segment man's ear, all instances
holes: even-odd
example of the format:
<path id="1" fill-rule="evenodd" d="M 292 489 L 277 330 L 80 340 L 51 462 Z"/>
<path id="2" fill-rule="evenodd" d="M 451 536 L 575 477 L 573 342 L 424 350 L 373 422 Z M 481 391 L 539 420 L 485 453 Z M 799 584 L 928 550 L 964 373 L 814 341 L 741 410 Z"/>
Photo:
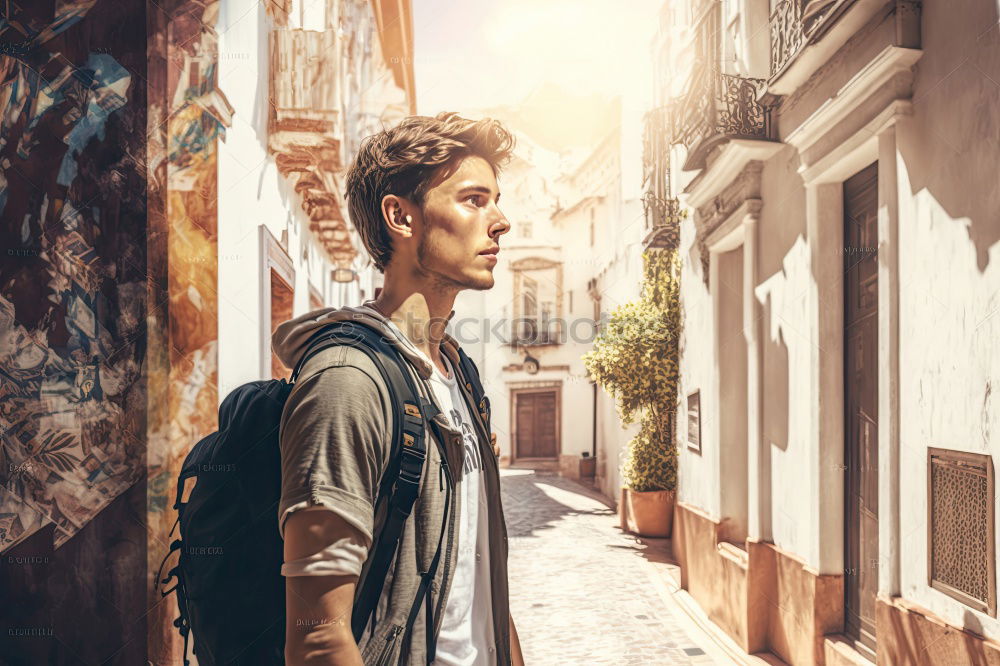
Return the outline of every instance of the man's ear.
<path id="1" fill-rule="evenodd" d="M 404 198 L 391 194 L 383 196 L 381 210 L 384 220 L 389 227 L 390 231 L 407 236 L 412 235 L 412 215 L 407 211 L 412 208 L 412 204 Z"/>

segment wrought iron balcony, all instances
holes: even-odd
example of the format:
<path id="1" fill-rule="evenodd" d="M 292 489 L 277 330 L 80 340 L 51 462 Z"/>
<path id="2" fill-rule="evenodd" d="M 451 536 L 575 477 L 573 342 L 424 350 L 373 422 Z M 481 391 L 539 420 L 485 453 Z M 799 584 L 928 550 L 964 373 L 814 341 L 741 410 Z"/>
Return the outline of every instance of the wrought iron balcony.
<path id="1" fill-rule="evenodd" d="M 780 73 L 798 52 L 802 45 L 803 39 L 801 19 L 802 0 L 781 0 L 775 7 L 769 19 L 770 39 L 770 76 L 773 77 Z"/>
<path id="2" fill-rule="evenodd" d="M 770 76 L 772 80 L 782 74 L 805 46 L 820 40 L 856 0 L 782 0 L 775 5 L 769 20 L 770 42 Z"/>
<path id="3" fill-rule="evenodd" d="M 763 85 L 764 79 L 747 78 L 723 73 L 714 66 L 699 66 L 687 96 L 680 101 L 675 118 L 677 133 L 674 140 L 687 146 L 688 154 L 683 169 L 688 171 L 706 167 L 706 158 L 714 147 L 734 139 L 776 141 L 771 123 L 770 108 L 757 101 L 758 87 Z"/>
<path id="4" fill-rule="evenodd" d="M 671 195 L 671 147 L 674 142 L 674 105 L 668 104 L 647 112 L 644 118 L 643 151 L 643 185 L 646 191 L 642 199 L 646 223 L 645 248 L 676 248 L 679 242 L 679 223 L 681 216 L 679 201 Z"/>
<path id="5" fill-rule="evenodd" d="M 514 323 L 511 346 L 534 346 L 562 344 L 561 327 L 558 320 L 550 320 L 544 321 L 540 319 L 528 318 L 523 318 Z"/>
<path id="6" fill-rule="evenodd" d="M 680 222 L 683 217 L 679 201 L 675 198 L 662 198 L 657 196 L 651 191 L 647 191 L 642 199 L 647 222 L 647 232 L 642 245 L 646 249 L 677 249 L 680 241 Z"/>
<path id="7" fill-rule="evenodd" d="M 643 187 L 657 196 L 669 196 L 670 186 L 670 150 L 674 140 L 674 130 L 672 122 L 673 106 L 668 104 L 649 111 L 644 115 L 643 140 Z"/>

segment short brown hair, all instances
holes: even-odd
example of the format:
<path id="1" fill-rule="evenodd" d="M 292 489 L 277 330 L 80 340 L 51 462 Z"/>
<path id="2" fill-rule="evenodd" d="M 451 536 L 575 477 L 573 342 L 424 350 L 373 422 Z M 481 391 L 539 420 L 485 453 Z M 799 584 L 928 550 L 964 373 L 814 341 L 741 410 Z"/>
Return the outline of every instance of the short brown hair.
<path id="1" fill-rule="evenodd" d="M 385 195 L 392 194 L 409 199 L 422 207 L 428 185 L 439 168 L 459 156 L 477 155 L 489 162 L 495 173 L 510 158 L 514 145 L 514 137 L 496 120 L 490 118 L 474 121 L 460 117 L 456 112 L 443 112 L 435 116 L 409 116 L 395 126 L 365 138 L 362 142 L 355 160 L 346 175 L 346 192 L 350 217 L 378 270 L 382 273 L 391 258 L 392 250 L 389 233 L 382 216 L 381 203 Z"/>

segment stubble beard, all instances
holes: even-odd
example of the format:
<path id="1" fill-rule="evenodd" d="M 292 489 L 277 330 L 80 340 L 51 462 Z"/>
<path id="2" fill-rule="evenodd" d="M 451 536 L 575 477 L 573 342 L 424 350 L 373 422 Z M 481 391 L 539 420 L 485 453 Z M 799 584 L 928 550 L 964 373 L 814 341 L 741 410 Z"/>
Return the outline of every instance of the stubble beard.
<path id="1" fill-rule="evenodd" d="M 437 270 L 433 266 L 433 253 L 426 234 L 421 236 L 417 249 L 417 272 L 427 279 L 432 290 L 441 293 L 457 292 L 468 289 L 480 291 L 492 288 L 493 284 L 478 280 L 474 278 L 456 279 Z"/>

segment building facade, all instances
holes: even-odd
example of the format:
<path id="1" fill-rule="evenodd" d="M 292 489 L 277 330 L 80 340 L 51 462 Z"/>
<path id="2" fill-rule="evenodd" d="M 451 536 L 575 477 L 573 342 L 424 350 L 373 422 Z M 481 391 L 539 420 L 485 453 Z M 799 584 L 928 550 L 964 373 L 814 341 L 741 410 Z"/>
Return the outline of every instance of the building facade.
<path id="1" fill-rule="evenodd" d="M 499 239 L 501 250 L 494 274 L 494 288 L 484 292 L 462 292 L 456 299 L 455 310 L 463 316 L 450 324 L 460 343 L 471 342 L 467 349 L 477 363 L 491 399 L 494 429 L 501 452 L 501 465 L 519 462 L 556 469 L 565 434 L 563 404 L 570 365 L 560 350 L 567 349 L 562 338 L 564 315 L 570 303 L 564 298 L 565 278 L 561 240 L 553 228 L 551 216 L 558 199 L 558 178 L 565 165 L 564 157 L 539 145 L 529 136 L 511 125 L 506 128 L 515 135 L 516 149 L 498 181 L 502 193 L 501 208 L 510 223 L 510 231 Z"/>
<path id="2" fill-rule="evenodd" d="M 644 223 L 640 198 L 640 171 L 628 168 L 638 163 L 640 121 L 619 98 L 617 120 L 609 133 L 562 179 L 565 195 L 552 219 L 564 242 L 563 250 L 575 306 L 570 317 L 573 366 L 578 387 L 572 403 L 579 406 L 568 425 L 576 422 L 577 440 L 593 445 L 595 487 L 610 500 L 617 502 L 620 496 L 622 458 L 628 442 L 638 431 L 638 423 L 622 427 L 614 398 L 589 379 L 581 355 L 591 349 L 604 321 L 616 307 L 639 297 L 642 269 L 642 243 Z M 569 474 L 585 447 L 577 445 L 575 450 L 567 446 L 568 462 L 562 465 Z M 589 332 L 582 322 L 595 321 L 595 329 Z M 589 422 L 584 417 L 585 405 L 591 413 Z"/>
<path id="3" fill-rule="evenodd" d="M 788 663 L 971 664 L 997 660 L 995 470 L 1000 415 L 992 387 L 1000 378 L 1000 264 L 1000 228 L 995 168 L 1000 152 L 1000 36 L 996 4 L 982 2 L 695 0 L 665 4 L 661 55 L 684 65 L 660 75 L 660 104 L 646 118 L 659 153 L 659 198 L 689 211 L 681 226 L 683 329 L 679 429 L 679 488 L 673 542 L 686 588 L 709 616 L 747 652 L 770 651 Z"/>
<path id="4" fill-rule="evenodd" d="M 494 289 L 482 293 L 462 292 L 456 301 L 456 311 L 473 318 L 483 344 L 470 345 L 490 392 L 502 464 L 554 471 L 570 478 L 593 477 L 598 488 L 613 502 L 619 495 L 621 453 L 637 427 L 622 429 L 613 400 L 588 378 L 581 356 L 593 346 L 602 316 L 618 305 L 638 297 L 642 264 L 641 255 L 645 226 L 641 201 L 641 171 L 638 167 L 641 144 L 641 111 L 618 98 L 609 103 L 607 129 L 596 144 L 554 151 L 542 147 L 513 124 L 517 144 L 514 157 L 501 173 L 502 209 L 512 228 L 502 239 Z"/>

